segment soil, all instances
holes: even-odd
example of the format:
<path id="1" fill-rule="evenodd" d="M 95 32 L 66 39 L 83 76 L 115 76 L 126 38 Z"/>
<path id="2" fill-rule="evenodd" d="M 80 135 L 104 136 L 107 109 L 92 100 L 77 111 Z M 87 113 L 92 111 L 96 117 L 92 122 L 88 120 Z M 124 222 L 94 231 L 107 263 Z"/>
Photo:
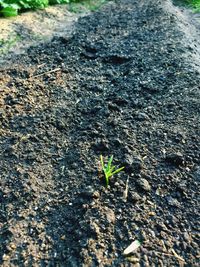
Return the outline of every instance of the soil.
<path id="1" fill-rule="evenodd" d="M 69 11 L 69 5 L 56 5 L 54 6 L 50 6 L 44 9 L 33 12 L 29 12 L 23 13 L 16 17 L 12 18 L 1 18 L 0 29 L 0 63 L 3 64 L 11 58 L 16 54 L 21 54 L 26 51 L 28 47 L 37 45 L 43 43 L 50 42 L 53 36 L 71 36 L 74 29 L 74 24 L 78 18 L 84 15 L 89 14 L 89 11 L 85 9 L 82 13 L 74 13 Z"/>
<path id="2" fill-rule="evenodd" d="M 56 37 L 48 43 L 29 48 L 25 54 L 16 56 L 0 68 L 0 88 L 1 92 L 0 107 L 0 165 L 1 169 L 0 190 L 0 250 L 1 266 L 122 266 L 199 266 L 199 212 L 198 199 L 200 172 L 200 146 L 199 80 L 200 76 L 199 51 L 199 28 L 192 24 L 190 18 L 170 1 L 148 0 L 121 0 L 109 3 L 93 14 L 79 19 L 71 36 Z M 101 153 L 106 158 L 114 154 L 114 164 L 120 167 L 125 165 L 125 170 L 113 176 L 107 189 L 99 163 Z M 128 256 L 123 256 L 123 252 L 134 240 L 140 240 L 141 246 Z"/>

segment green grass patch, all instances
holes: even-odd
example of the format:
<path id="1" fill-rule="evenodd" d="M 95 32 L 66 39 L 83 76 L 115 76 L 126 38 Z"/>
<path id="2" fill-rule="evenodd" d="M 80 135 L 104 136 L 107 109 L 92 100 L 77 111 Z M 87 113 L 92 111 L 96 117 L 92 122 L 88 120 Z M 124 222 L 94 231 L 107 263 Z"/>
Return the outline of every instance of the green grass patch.
<path id="1" fill-rule="evenodd" d="M 76 13 L 81 13 L 86 11 L 87 10 L 93 11 L 97 10 L 105 3 L 109 1 L 110 0 L 84 0 L 80 1 L 72 0 L 69 4 L 69 11 Z"/>
<path id="2" fill-rule="evenodd" d="M 46 7 L 50 4 L 51 4 L 50 0 L 0 0 L 0 15 L 6 17 L 10 17 L 15 16 L 17 15 L 19 11 L 24 11 L 24 10 L 41 8 L 41 9 Z M 68 0 L 61 0 L 63 1 L 67 1 L 68 3 Z"/>
<path id="3" fill-rule="evenodd" d="M 200 12 L 200 0 L 182 0 L 178 1 L 178 2 L 182 3 L 191 8 L 196 12 Z"/>
<path id="4" fill-rule="evenodd" d="M 190 1 L 192 6 L 196 11 L 200 12 L 200 0 L 194 0 Z"/>
<path id="5" fill-rule="evenodd" d="M 3 39 L 0 39 L 0 55 L 5 54 L 19 41 L 20 41 L 21 37 L 18 35 L 16 35 L 11 37 L 7 40 Z"/>

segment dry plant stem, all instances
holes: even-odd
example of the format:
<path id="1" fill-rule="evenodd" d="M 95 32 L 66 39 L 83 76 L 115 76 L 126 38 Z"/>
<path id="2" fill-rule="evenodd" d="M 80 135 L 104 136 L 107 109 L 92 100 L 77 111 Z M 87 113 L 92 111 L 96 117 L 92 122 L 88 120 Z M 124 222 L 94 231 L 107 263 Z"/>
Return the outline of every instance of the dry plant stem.
<path id="1" fill-rule="evenodd" d="M 174 253 L 172 254 L 163 252 L 155 251 L 155 255 L 157 253 L 158 254 L 167 255 L 165 256 L 175 257 L 179 260 L 185 263 L 185 260 L 181 257 L 178 255 L 177 255 L 176 251 L 174 255 Z"/>
<path id="2" fill-rule="evenodd" d="M 125 202 L 127 202 L 128 193 L 129 187 L 129 178 L 128 176 L 126 183 L 125 192 L 124 190 L 123 197 Z"/>
<path id="3" fill-rule="evenodd" d="M 55 69 L 48 71 L 45 72 L 34 76 L 30 76 L 28 79 L 32 78 L 36 78 L 44 75 L 47 74 L 53 73 L 61 70 L 61 68 L 55 68 Z"/>

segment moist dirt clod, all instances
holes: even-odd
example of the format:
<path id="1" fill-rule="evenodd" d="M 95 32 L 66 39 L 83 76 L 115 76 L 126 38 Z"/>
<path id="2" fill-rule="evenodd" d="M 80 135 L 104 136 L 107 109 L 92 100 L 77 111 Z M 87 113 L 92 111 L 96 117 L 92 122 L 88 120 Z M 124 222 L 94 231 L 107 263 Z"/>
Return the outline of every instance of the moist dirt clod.
<path id="1" fill-rule="evenodd" d="M 2 267 L 14 266 L 64 266 L 69 267 L 92 266 L 199 266 L 199 208 L 198 201 L 200 170 L 200 92 L 199 87 L 200 69 L 199 30 L 184 12 L 170 1 L 148 0 L 118 0 L 106 4 L 97 11 L 79 19 L 72 33 L 55 37 L 49 42 L 28 48 L 23 55 L 15 55 L 0 66 L 0 263 Z M 117 168 L 125 166 L 124 170 L 110 178 L 109 186 L 106 187 L 100 163 L 100 154 L 107 160 L 113 155 L 113 163 Z M 123 255 L 124 250 L 137 239 L 141 245 L 129 255 Z"/>

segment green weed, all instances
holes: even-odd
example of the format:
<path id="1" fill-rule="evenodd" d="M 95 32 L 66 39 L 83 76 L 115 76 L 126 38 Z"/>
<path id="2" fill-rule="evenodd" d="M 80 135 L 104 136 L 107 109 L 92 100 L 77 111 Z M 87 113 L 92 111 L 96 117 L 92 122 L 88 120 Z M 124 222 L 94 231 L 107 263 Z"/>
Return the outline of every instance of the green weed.
<path id="1" fill-rule="evenodd" d="M 109 159 L 107 164 L 104 163 L 103 157 L 101 154 L 100 158 L 101 166 L 104 173 L 105 179 L 106 187 L 108 187 L 110 179 L 113 175 L 118 173 L 124 169 L 124 167 L 123 167 L 116 169 L 116 166 L 112 166 L 113 156 L 113 154 Z"/>
<path id="2" fill-rule="evenodd" d="M 69 6 L 69 11 L 76 13 L 80 13 L 84 12 L 88 10 L 90 11 L 94 11 L 98 9 L 105 3 L 109 1 L 110 0 L 86 0 L 82 1 L 76 0 L 71 0 Z"/>
<path id="3" fill-rule="evenodd" d="M 47 7 L 50 2 L 49 0 L 0 0 L 0 14 L 5 17 L 9 17 L 16 16 L 20 10 L 35 9 L 39 8 L 41 9 Z"/>
<path id="4" fill-rule="evenodd" d="M 193 7 L 195 11 L 200 12 L 200 0 L 192 0 L 188 2 L 191 2 L 191 6 Z"/>
<path id="5" fill-rule="evenodd" d="M 6 54 L 18 41 L 22 38 L 18 35 L 14 36 L 13 36 L 8 39 L 9 40 L 0 39 L 0 54 Z"/>
<path id="6" fill-rule="evenodd" d="M 181 0 L 177 1 L 179 4 L 182 3 L 191 8 L 196 12 L 200 12 L 200 0 Z"/>

